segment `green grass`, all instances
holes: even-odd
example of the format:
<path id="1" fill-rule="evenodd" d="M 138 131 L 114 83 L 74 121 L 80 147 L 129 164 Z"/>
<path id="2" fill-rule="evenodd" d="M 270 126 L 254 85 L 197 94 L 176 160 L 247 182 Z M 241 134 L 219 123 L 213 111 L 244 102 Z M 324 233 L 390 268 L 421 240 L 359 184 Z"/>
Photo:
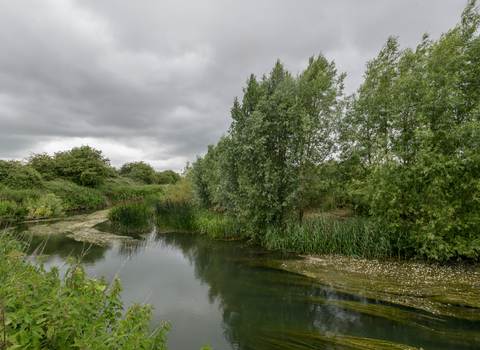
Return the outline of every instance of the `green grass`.
<path id="1" fill-rule="evenodd" d="M 182 232 L 199 232 L 196 216 L 196 208 L 191 204 L 185 201 L 160 200 L 156 202 L 157 224 L 157 228 L 160 230 L 170 230 Z"/>
<path id="2" fill-rule="evenodd" d="M 288 251 L 311 254 L 338 254 L 364 258 L 385 258 L 395 256 L 406 247 L 406 242 L 391 231 L 385 226 L 374 224 L 368 218 L 353 218 L 342 221 L 326 218 L 322 216 L 307 219 L 302 222 L 290 222 L 285 230 L 273 227 L 268 230 L 262 242 L 269 249 Z"/>
<path id="3" fill-rule="evenodd" d="M 160 200 L 156 202 L 157 220 L 157 228 L 160 230 L 169 230 L 183 232 L 188 232 L 206 234 L 214 238 L 219 238 L 236 236 L 240 233 L 237 224 L 231 219 L 222 213 L 214 212 L 204 209 L 199 209 L 195 206 L 185 201 Z"/>
<path id="4" fill-rule="evenodd" d="M 118 231 L 122 233 L 145 232 L 149 231 L 153 228 L 154 218 L 152 207 L 147 203 L 140 203 L 134 202 L 119 206 L 115 206 L 111 208 L 108 214 L 108 218 L 112 224 Z"/>
<path id="5" fill-rule="evenodd" d="M 128 185 L 111 182 L 99 188 L 101 192 L 110 202 L 115 203 L 126 201 L 132 201 L 142 199 L 154 199 L 159 197 L 163 194 L 164 186 L 162 185 L 137 185 L 139 184 Z"/>
<path id="6" fill-rule="evenodd" d="M 106 205 L 106 199 L 102 193 L 102 192 L 97 189 L 81 186 L 66 180 L 58 179 L 56 180 L 45 182 L 45 187 L 48 192 L 53 193 L 62 199 L 65 210 L 92 208 Z"/>

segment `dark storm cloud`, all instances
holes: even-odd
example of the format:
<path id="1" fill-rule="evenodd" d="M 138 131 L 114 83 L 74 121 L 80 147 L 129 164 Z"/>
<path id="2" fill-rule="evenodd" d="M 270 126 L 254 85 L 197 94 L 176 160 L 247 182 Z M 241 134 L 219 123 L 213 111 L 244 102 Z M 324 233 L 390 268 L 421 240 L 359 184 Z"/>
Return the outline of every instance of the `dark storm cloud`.
<path id="1" fill-rule="evenodd" d="M 4 1 L 0 6 L 0 122 L 0 158 L 24 158 L 29 152 L 56 151 L 87 143 L 103 151 L 117 167 L 125 162 L 143 159 L 160 169 L 171 168 L 178 170 L 198 153 L 204 153 L 208 144 L 217 142 L 222 133 L 226 132 L 230 123 L 229 110 L 235 95 L 241 95 L 246 78 L 252 73 L 258 76 L 269 72 L 279 57 L 294 74 L 305 68 L 309 57 L 323 52 L 329 60 L 335 60 L 339 72 L 347 71 L 346 91 L 354 92 L 360 83 L 366 61 L 375 57 L 389 35 L 399 36 L 402 47 L 418 45 L 423 34 L 428 31 L 435 38 L 458 22 L 466 2 L 455 0 L 393 1 L 380 0 L 300 1 L 186 1 L 52 0 L 44 1 Z"/>

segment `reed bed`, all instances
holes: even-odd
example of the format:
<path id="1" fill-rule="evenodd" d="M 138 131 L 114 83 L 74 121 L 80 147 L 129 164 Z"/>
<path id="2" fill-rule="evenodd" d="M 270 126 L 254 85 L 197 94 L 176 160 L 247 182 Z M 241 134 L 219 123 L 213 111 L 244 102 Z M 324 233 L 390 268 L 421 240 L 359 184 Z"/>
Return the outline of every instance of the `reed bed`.
<path id="1" fill-rule="evenodd" d="M 400 250 L 405 249 L 404 242 L 398 240 L 398 235 L 389 230 L 386 225 L 374 224 L 368 218 L 353 218 L 342 221 L 330 219 L 322 216 L 307 219 L 302 222 L 290 222 L 285 229 L 274 227 L 268 229 L 262 243 L 269 249 L 288 251 L 311 254 L 337 254 L 365 258 L 385 258 L 395 256 Z"/>
<path id="2" fill-rule="evenodd" d="M 108 214 L 108 218 L 114 227 L 121 233 L 137 233 L 150 231 L 153 227 L 154 221 L 154 217 L 151 206 L 147 203 L 132 202 L 124 205 L 112 207 Z"/>

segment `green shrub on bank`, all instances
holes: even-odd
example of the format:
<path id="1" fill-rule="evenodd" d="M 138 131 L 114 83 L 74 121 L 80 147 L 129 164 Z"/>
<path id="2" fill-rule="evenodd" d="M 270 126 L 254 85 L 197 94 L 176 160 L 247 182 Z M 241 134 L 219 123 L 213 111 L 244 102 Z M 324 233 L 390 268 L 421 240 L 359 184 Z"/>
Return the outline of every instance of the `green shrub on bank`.
<path id="1" fill-rule="evenodd" d="M 147 203 L 135 203 L 135 202 L 119 206 L 115 206 L 110 209 L 108 214 L 108 218 L 112 224 L 118 231 L 123 233 L 146 232 L 152 229 L 153 225 L 154 217 L 151 206 Z"/>
<path id="2" fill-rule="evenodd" d="M 0 349 L 67 349 L 166 349 L 167 334 L 170 330 L 170 325 L 166 321 L 150 330 L 149 325 L 152 319 L 153 306 L 136 303 L 125 312 L 120 294 L 122 288 L 117 277 L 111 285 L 106 282 L 104 277 L 96 280 L 88 278 L 80 264 L 70 260 L 70 267 L 63 279 L 59 279 L 59 267 L 54 267 L 47 273 L 42 264 L 35 266 L 24 262 L 23 255 L 19 250 L 19 245 L 4 232 L 0 237 Z"/>
<path id="3" fill-rule="evenodd" d="M 43 196 L 35 202 L 29 203 L 27 207 L 28 211 L 27 218 L 32 219 L 44 218 L 55 217 L 59 217 L 64 215 L 62 200 L 53 193 L 50 193 Z"/>
<path id="4" fill-rule="evenodd" d="M 45 183 L 45 189 L 62 199 L 64 207 L 67 210 L 89 208 L 93 208 L 99 206 L 104 206 L 106 203 L 106 199 L 100 190 L 82 186 L 80 186 L 70 181 L 58 179 L 57 180 L 51 181 Z"/>
<path id="5" fill-rule="evenodd" d="M 305 219 L 302 223 L 296 222 L 290 222 L 284 230 L 274 227 L 269 228 L 262 244 L 271 249 L 311 254 L 334 254 L 345 255 L 362 258 L 382 258 L 399 257 L 404 255 L 409 245 L 404 236 L 396 234 L 386 226 L 373 224 L 371 220 L 364 218 L 353 218 L 342 221 L 331 219 L 322 216 Z"/>
<path id="6" fill-rule="evenodd" d="M 0 183 L 13 189 L 20 189 L 43 188 L 43 179 L 40 173 L 31 167 L 27 165 L 22 164 L 21 162 L 12 160 L 8 161 L 0 160 Z"/>

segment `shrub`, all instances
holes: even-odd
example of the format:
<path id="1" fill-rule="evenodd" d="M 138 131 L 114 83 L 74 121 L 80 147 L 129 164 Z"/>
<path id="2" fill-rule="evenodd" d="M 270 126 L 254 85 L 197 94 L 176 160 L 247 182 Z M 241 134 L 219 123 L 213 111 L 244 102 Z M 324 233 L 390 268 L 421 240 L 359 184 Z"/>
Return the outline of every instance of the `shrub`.
<path id="1" fill-rule="evenodd" d="M 123 233 L 142 232 L 146 232 L 152 229 L 154 219 L 152 209 L 147 203 L 130 203 L 120 206 L 115 206 L 111 208 L 108 214 L 108 218 L 114 227 L 119 231 Z"/>
<path id="2" fill-rule="evenodd" d="M 18 206 L 14 201 L 3 201 L 5 202 L 0 202 L 0 223 L 3 221 L 11 221 L 14 219 L 16 210 Z"/>
<path id="3" fill-rule="evenodd" d="M 0 183 L 9 187 L 13 189 L 22 189 L 43 188 L 43 179 L 39 172 L 27 165 L 22 164 L 21 162 L 12 160 L 8 161 L 0 160 Z"/>
<path id="4" fill-rule="evenodd" d="M 62 199 L 64 207 L 67 210 L 86 208 L 92 208 L 98 206 L 102 206 L 106 204 L 106 200 L 102 193 L 97 189 L 80 186 L 70 181 L 59 179 L 45 183 L 45 188 L 50 192 Z"/>
<path id="5" fill-rule="evenodd" d="M 174 184 L 178 183 L 181 179 L 180 175 L 171 170 L 166 170 L 162 172 L 157 172 L 155 173 L 156 181 L 157 184 Z"/>
<path id="6" fill-rule="evenodd" d="M 55 153 L 54 158 L 58 176 L 82 186 L 95 187 L 105 183 L 106 178 L 110 175 L 110 166 L 109 159 L 104 157 L 101 151 L 93 148 L 87 145 L 88 146 L 75 147 L 68 151 L 60 152 Z"/>
<path id="7" fill-rule="evenodd" d="M 27 217 L 32 219 L 39 218 L 59 217 L 64 215 L 63 209 L 62 200 L 54 194 L 50 193 L 43 196 L 39 199 L 28 205 L 28 215 Z"/>
<path id="8" fill-rule="evenodd" d="M 30 166 L 36 170 L 42 175 L 45 180 L 50 181 L 54 179 L 58 176 L 55 162 L 54 158 L 50 156 L 46 153 L 42 153 L 40 154 L 31 154 L 26 160 L 29 166 Z"/>
<path id="9" fill-rule="evenodd" d="M 80 349 L 166 349 L 167 333 L 171 330 L 168 322 L 162 323 L 151 330 L 148 326 L 152 319 L 153 306 L 136 303 L 125 311 L 121 299 L 122 288 L 117 277 L 111 285 L 106 282 L 104 277 L 97 279 L 88 278 L 80 264 L 70 259 L 70 266 L 62 280 L 59 276 L 59 267 L 53 267 L 50 271 L 46 272 L 42 264 L 36 266 L 25 263 L 18 243 L 5 233 L 0 235 L 0 349 L 65 349 L 69 348 Z"/>
<path id="10" fill-rule="evenodd" d="M 128 176 L 138 181 L 140 181 L 146 184 L 155 184 L 156 182 L 155 174 L 155 170 L 148 164 L 142 161 L 138 161 L 140 162 L 135 162 L 127 163 L 122 166 L 119 171 L 120 175 Z"/>

